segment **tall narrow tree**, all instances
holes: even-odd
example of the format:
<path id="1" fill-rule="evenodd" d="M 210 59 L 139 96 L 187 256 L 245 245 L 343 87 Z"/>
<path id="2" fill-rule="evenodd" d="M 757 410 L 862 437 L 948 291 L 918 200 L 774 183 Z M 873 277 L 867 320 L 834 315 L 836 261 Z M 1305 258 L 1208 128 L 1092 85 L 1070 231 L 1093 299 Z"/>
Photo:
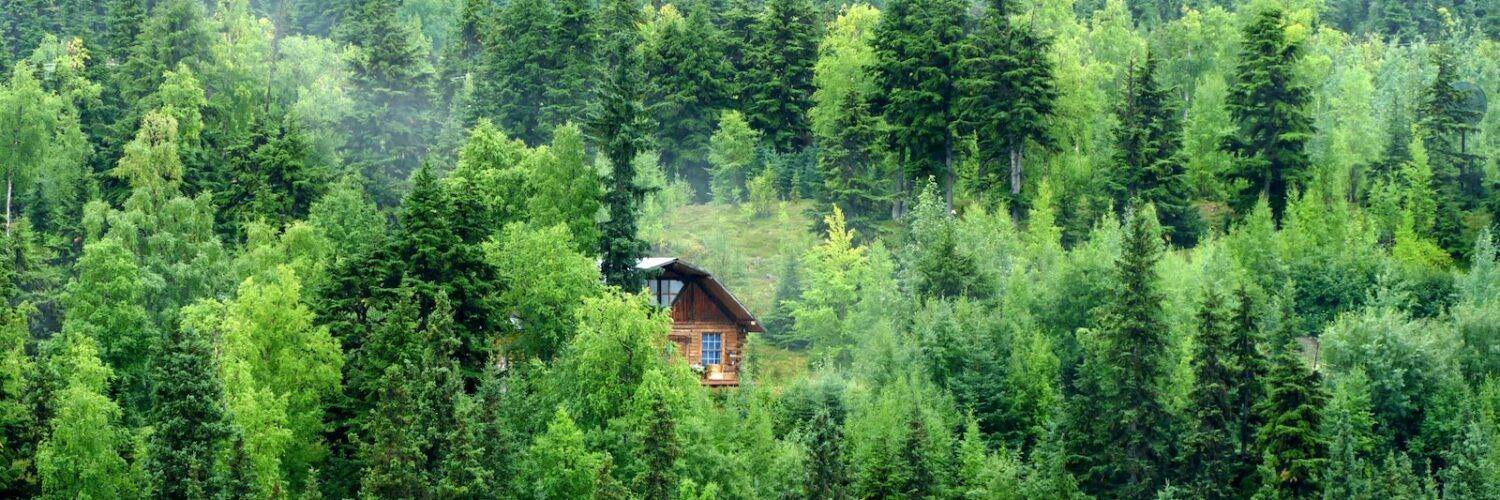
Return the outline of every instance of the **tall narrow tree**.
<path id="1" fill-rule="evenodd" d="M 1050 42 L 1028 25 L 1012 23 L 1007 0 L 992 0 L 985 17 L 962 51 L 959 116 L 963 127 L 977 136 L 984 162 L 994 162 L 1004 158 L 1009 168 L 1009 199 L 1015 215 L 1024 213 L 1021 197 L 1023 188 L 1025 152 L 1028 143 L 1050 146 L 1047 123 L 1057 97 L 1052 66 L 1048 53 Z M 978 188 L 986 190 L 999 182 L 992 179 L 993 174 L 981 168 L 977 175 Z"/>
<path id="2" fill-rule="evenodd" d="M 1302 49 L 1300 41 L 1288 39 L 1284 13 L 1274 6 L 1255 13 L 1243 33 L 1243 40 L 1227 105 L 1237 128 L 1225 141 L 1226 150 L 1235 155 L 1232 177 L 1244 182 L 1233 201 L 1236 210 L 1246 214 L 1260 196 L 1268 198 L 1274 221 L 1279 225 L 1287 207 L 1290 194 L 1305 182 L 1310 162 L 1305 146 L 1313 133 L 1312 119 L 1305 108 L 1311 100 L 1309 88 L 1297 81 L 1295 71 Z"/>
<path id="3" fill-rule="evenodd" d="M 635 158 L 643 150 L 649 122 L 644 104 L 644 86 L 638 49 L 640 5 L 634 0 L 610 0 L 602 14 L 611 34 L 605 45 L 604 52 L 609 74 L 601 90 L 601 95 L 593 110 L 588 129 L 590 135 L 610 165 L 611 171 L 604 198 L 608 219 L 601 225 L 600 252 L 602 259 L 601 270 L 607 283 L 635 292 L 644 286 L 643 278 L 636 267 L 637 260 L 645 255 L 646 245 L 638 236 L 637 229 L 640 205 L 648 191 L 636 181 Z"/>
<path id="4" fill-rule="evenodd" d="M 743 108 L 751 126 L 766 133 L 769 142 L 780 153 L 793 153 L 807 146 L 812 140 L 806 112 L 812 107 L 813 73 L 821 24 L 811 0 L 768 0 L 762 12 L 751 28 L 751 46 L 746 54 L 746 69 Z"/>
<path id="5" fill-rule="evenodd" d="M 1105 305 L 1079 375 L 1078 392 L 1068 416 L 1073 442 L 1070 452 L 1076 457 L 1073 464 L 1088 491 L 1095 494 L 1135 498 L 1154 495 L 1163 483 L 1172 439 L 1168 432 L 1173 421 L 1166 402 L 1168 331 L 1163 315 L 1163 296 L 1155 269 L 1163 251 L 1159 226 L 1149 206 L 1131 214 L 1117 267 L 1114 300 Z"/>
<path id="6" fill-rule="evenodd" d="M 1256 407 L 1264 422 L 1257 433 L 1257 444 L 1264 454 L 1259 495 L 1266 495 L 1270 498 L 1311 498 L 1320 492 L 1319 483 L 1321 472 L 1327 461 L 1327 445 L 1319 431 L 1323 404 L 1326 397 L 1319 376 L 1309 368 L 1301 356 L 1300 345 L 1290 339 L 1276 351 L 1267 374 L 1265 395 Z"/>
<path id="7" fill-rule="evenodd" d="M 900 177 L 900 196 L 909 196 L 916 182 L 930 178 L 942 178 L 947 206 L 952 207 L 954 181 L 953 162 L 955 138 L 952 126 L 958 94 L 957 88 L 959 45 L 964 35 L 965 17 L 964 2 L 956 0 L 895 0 L 889 3 L 881 22 L 876 29 L 873 43 L 877 59 L 873 67 L 878 91 L 871 101 L 876 112 L 884 116 L 890 128 L 889 140 L 893 151 L 899 154 L 903 170 Z M 904 215 L 904 207 L 897 204 L 895 215 Z"/>
<path id="8" fill-rule="evenodd" d="M 1152 203 L 1156 207 L 1171 240 L 1179 245 L 1190 246 L 1196 242 L 1200 219 L 1195 207 L 1190 204 L 1183 160 L 1180 156 L 1182 124 L 1172 90 L 1161 85 L 1156 78 L 1157 60 L 1149 53 L 1141 66 L 1131 65 L 1127 77 L 1125 104 L 1119 109 L 1120 126 L 1116 140 L 1117 171 L 1109 181 L 1117 209 L 1122 212 L 1134 203 Z"/>

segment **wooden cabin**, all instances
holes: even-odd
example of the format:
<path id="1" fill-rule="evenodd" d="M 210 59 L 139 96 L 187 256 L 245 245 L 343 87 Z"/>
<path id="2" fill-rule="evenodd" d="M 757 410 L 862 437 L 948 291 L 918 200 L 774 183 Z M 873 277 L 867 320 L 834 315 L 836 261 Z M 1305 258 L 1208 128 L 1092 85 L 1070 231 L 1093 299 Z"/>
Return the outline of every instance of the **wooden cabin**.
<path id="1" fill-rule="evenodd" d="M 677 352 L 686 358 L 687 363 L 702 374 L 702 383 L 707 386 L 738 386 L 748 333 L 766 331 L 753 315 L 710 273 L 674 258 L 646 258 L 637 263 L 637 268 L 647 272 L 647 292 L 659 307 L 669 308 L 673 324 L 669 340 L 676 344 Z"/>

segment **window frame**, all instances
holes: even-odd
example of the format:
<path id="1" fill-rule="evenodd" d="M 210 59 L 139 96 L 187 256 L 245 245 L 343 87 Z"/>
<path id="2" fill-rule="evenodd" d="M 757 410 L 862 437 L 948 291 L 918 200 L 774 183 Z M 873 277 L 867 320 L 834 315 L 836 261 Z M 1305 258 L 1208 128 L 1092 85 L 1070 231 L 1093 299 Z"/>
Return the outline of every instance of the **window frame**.
<path id="1" fill-rule="evenodd" d="M 700 364 L 705 366 L 712 365 L 724 365 L 724 335 L 720 332 L 708 332 L 701 335 L 699 346 L 700 350 L 699 357 Z M 709 340 L 713 336 L 715 349 L 711 350 L 709 348 L 710 344 Z M 708 356 L 711 351 L 714 356 L 713 361 L 710 361 Z"/>

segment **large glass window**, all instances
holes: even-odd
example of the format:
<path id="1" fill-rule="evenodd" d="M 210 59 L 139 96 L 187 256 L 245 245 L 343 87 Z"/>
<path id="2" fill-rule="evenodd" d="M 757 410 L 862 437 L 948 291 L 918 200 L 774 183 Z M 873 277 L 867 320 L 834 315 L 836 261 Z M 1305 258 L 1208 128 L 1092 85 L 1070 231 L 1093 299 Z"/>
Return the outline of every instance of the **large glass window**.
<path id="1" fill-rule="evenodd" d="M 683 281 L 666 279 L 653 279 L 648 281 L 649 288 L 652 296 L 659 307 L 666 308 L 671 307 L 676 298 L 680 293 L 684 285 Z"/>
<path id="2" fill-rule="evenodd" d="M 722 334 L 718 333 L 706 333 L 702 335 L 701 346 L 701 364 L 706 366 L 709 365 L 722 364 L 722 355 L 723 351 Z"/>

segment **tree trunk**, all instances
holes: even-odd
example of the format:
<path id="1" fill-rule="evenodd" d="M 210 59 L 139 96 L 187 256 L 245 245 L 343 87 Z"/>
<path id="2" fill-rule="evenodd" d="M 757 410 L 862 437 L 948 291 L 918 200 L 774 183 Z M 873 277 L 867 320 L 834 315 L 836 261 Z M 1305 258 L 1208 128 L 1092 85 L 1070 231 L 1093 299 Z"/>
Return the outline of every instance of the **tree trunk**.
<path id="1" fill-rule="evenodd" d="M 950 139 L 945 146 L 945 187 L 945 199 L 947 210 L 951 213 L 954 208 L 954 195 L 955 175 L 953 163 L 953 145 Z"/>
<path id="2" fill-rule="evenodd" d="M 1011 193 L 1012 197 L 1018 201 L 1021 193 L 1023 177 L 1022 164 L 1022 153 L 1019 146 L 1014 146 L 1010 151 L 1010 175 Z"/>
<path id="3" fill-rule="evenodd" d="M 13 173 L 8 173 L 7 178 L 6 214 L 6 222 L 5 233 L 8 238 L 10 236 L 12 228 L 12 203 L 13 181 Z"/>

